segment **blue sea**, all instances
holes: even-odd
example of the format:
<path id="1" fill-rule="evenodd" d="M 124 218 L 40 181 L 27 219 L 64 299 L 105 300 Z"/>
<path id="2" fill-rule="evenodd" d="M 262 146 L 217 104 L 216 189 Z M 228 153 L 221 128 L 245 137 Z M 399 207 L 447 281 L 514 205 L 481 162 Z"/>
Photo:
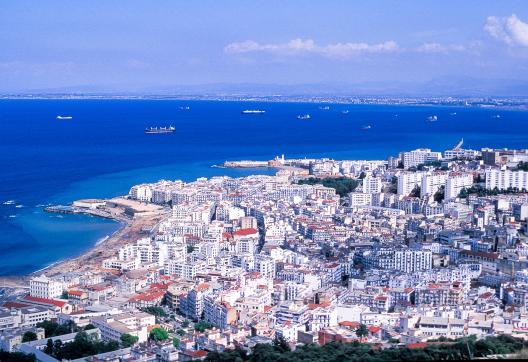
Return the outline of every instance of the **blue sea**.
<path id="1" fill-rule="evenodd" d="M 236 177 L 256 173 L 273 173 L 267 169 L 235 170 L 210 167 L 225 160 L 246 159 L 267 160 L 284 153 L 287 158 L 314 157 L 330 157 L 338 159 L 384 159 L 403 150 L 425 147 L 440 151 L 450 148 L 463 137 L 467 148 L 495 147 L 528 148 L 528 112 L 523 111 L 423 106 L 331 105 L 328 111 L 313 103 L 267 103 L 159 100 L 0 100 L 0 275 L 19 275 L 38 270 L 60 260 L 78 255 L 119 228 L 117 222 L 80 215 L 57 215 L 44 212 L 42 205 L 68 203 L 79 198 L 116 196 L 127 193 L 131 185 L 165 178 L 189 181 L 202 176 L 226 175 Z M 176 133 L 165 135 L 146 135 L 143 131 L 146 126 L 176 126 Z M 241 109 L 266 109 L 265 115 L 241 115 Z M 71 121 L 56 121 L 56 115 L 72 115 Z M 311 120 L 297 120 L 297 114 L 311 114 Z M 438 122 L 425 121 L 431 115 L 438 115 Z M 179 107 L 191 107 L 185 111 Z"/>

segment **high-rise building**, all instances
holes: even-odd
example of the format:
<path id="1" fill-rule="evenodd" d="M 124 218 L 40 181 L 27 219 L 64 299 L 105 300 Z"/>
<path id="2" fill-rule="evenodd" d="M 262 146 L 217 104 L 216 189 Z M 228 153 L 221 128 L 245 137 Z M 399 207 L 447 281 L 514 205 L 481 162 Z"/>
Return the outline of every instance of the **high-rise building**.
<path id="1" fill-rule="evenodd" d="M 448 176 L 448 172 L 439 171 L 441 172 L 434 172 L 424 175 L 421 181 L 421 197 L 428 195 L 434 195 L 438 191 L 439 191 L 442 186 L 445 186 L 445 183 Z"/>
<path id="2" fill-rule="evenodd" d="M 407 169 L 411 167 L 415 167 L 421 164 L 424 164 L 430 162 L 442 160 L 442 156 L 441 152 L 434 152 L 430 149 L 422 148 L 424 149 L 417 149 L 412 151 L 400 153 L 400 157 L 403 163 L 404 168 Z"/>
<path id="3" fill-rule="evenodd" d="M 424 172 L 401 172 L 397 177 L 397 193 L 400 195 L 404 195 L 406 196 L 410 194 L 416 186 L 421 186 L 422 179 L 426 173 Z"/>
<path id="4" fill-rule="evenodd" d="M 510 188 L 521 190 L 528 190 L 528 171 L 516 171 L 506 170 L 490 169 L 486 171 L 486 189 L 492 190 L 496 188 L 499 190 L 506 190 Z"/>
<path id="5" fill-rule="evenodd" d="M 473 183 L 473 175 L 468 173 L 450 173 L 446 181 L 444 195 L 444 200 L 450 200 L 456 198 L 459 194 L 462 189 L 471 187 Z"/>

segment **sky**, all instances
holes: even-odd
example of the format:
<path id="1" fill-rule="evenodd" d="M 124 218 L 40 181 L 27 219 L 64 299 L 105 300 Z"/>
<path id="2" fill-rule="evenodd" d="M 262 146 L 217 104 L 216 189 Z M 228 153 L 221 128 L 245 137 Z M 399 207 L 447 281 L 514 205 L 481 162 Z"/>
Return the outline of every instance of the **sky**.
<path id="1" fill-rule="evenodd" d="M 0 93 L 46 90 L 99 90 L 153 92 L 158 90 L 205 89 L 213 83 L 220 89 L 239 84 L 292 86 L 308 84 L 334 85 L 365 84 L 375 88 L 390 87 L 401 90 L 418 84 L 457 87 L 466 83 L 478 88 L 482 81 L 490 87 L 510 85 L 511 94 L 528 84 L 528 0 L 404 1 L 274 1 L 157 1 L 53 1 L 0 0 Z"/>

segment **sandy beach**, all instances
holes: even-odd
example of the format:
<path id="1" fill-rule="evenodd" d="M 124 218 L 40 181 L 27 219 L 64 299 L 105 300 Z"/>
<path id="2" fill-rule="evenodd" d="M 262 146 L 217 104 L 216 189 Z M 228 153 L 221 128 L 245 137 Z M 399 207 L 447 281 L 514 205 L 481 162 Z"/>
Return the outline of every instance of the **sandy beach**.
<path id="1" fill-rule="evenodd" d="M 106 204 L 93 209 L 76 207 L 73 212 L 89 214 L 95 216 L 113 219 L 121 223 L 121 227 L 104 241 L 95 243 L 93 247 L 77 257 L 58 261 L 47 267 L 24 276 L 14 276 L 0 277 L 0 287 L 9 288 L 28 288 L 28 278 L 36 274 L 43 274 L 51 276 L 67 272 L 97 271 L 101 269 L 102 261 L 107 258 L 114 256 L 116 251 L 123 245 L 149 235 L 150 231 L 156 228 L 159 222 L 169 216 L 171 212 L 169 208 L 128 199 L 121 197 L 117 197 L 106 200 L 89 200 L 89 202 Z"/>

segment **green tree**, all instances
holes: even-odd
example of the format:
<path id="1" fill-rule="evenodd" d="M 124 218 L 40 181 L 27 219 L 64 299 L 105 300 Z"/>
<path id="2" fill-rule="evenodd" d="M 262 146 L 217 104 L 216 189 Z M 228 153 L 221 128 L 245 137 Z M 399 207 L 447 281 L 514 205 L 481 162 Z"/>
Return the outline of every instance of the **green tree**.
<path id="1" fill-rule="evenodd" d="M 165 329 L 161 328 L 153 328 L 151 331 L 149 336 L 152 340 L 157 341 L 163 341 L 168 339 L 169 338 L 169 334 L 168 333 Z"/>
<path id="2" fill-rule="evenodd" d="M 277 336 L 276 336 L 273 342 L 273 346 L 281 353 L 283 353 L 291 351 L 291 349 L 286 339 L 281 335 Z"/>
<path id="3" fill-rule="evenodd" d="M 359 184 L 358 180 L 345 177 L 338 177 L 334 178 L 330 177 L 326 178 L 313 178 L 302 179 L 298 181 L 298 184 L 305 184 L 310 185 L 321 184 L 326 187 L 333 188 L 335 189 L 337 194 L 341 197 L 345 196 L 349 193 L 355 190 Z"/>
<path id="4" fill-rule="evenodd" d="M 134 344 L 138 342 L 139 338 L 136 336 L 131 335 L 127 333 L 123 333 L 120 338 L 122 346 L 125 348 L 133 346 Z"/>
<path id="5" fill-rule="evenodd" d="M 187 245 L 187 253 L 192 253 L 194 250 L 195 249 L 194 246 L 190 245 Z"/>
<path id="6" fill-rule="evenodd" d="M 205 330 L 214 328 L 214 325 L 208 322 L 202 320 L 197 323 L 194 324 L 194 329 L 200 332 L 204 332 Z"/>
<path id="7" fill-rule="evenodd" d="M 26 354 L 18 352 L 8 352 L 0 350 L 0 361 L 3 362 L 35 362 L 36 358 L 34 354 Z"/>
<path id="8" fill-rule="evenodd" d="M 173 345 L 173 346 L 177 348 L 178 347 L 180 343 L 180 339 L 176 337 L 173 337 L 172 341 Z"/>
<path id="9" fill-rule="evenodd" d="M 367 336 L 368 336 L 369 332 L 367 326 L 364 324 L 360 324 L 358 328 L 357 328 L 355 332 L 357 336 L 361 339 Z"/>
<path id="10" fill-rule="evenodd" d="M 47 338 L 76 332 L 80 330 L 77 326 L 73 321 L 69 321 L 64 324 L 59 324 L 49 320 L 39 322 L 36 326 L 45 330 L 45 337 Z"/>
<path id="11" fill-rule="evenodd" d="M 72 342 L 64 343 L 58 339 L 53 343 L 49 339 L 44 352 L 49 354 L 50 348 L 52 351 L 52 356 L 59 360 L 66 359 L 68 360 L 77 359 L 102 353 L 113 351 L 119 349 L 119 343 L 112 341 L 107 342 L 99 340 L 96 334 L 90 334 L 90 335 L 83 331 L 77 333 L 73 341 Z"/>
<path id="12" fill-rule="evenodd" d="M 444 195 L 445 187 L 443 184 L 434 195 L 434 200 L 439 203 L 443 201 L 444 199 Z"/>
<path id="13" fill-rule="evenodd" d="M 151 314 L 157 317 L 166 317 L 167 315 L 167 314 L 163 308 L 158 306 L 150 306 L 148 307 L 142 309 L 142 310 L 147 313 Z"/>
<path id="14" fill-rule="evenodd" d="M 37 340 L 37 335 L 36 333 L 31 331 L 28 331 L 24 333 L 22 339 L 22 343 L 33 341 Z"/>
<path id="15" fill-rule="evenodd" d="M 46 348 L 45 346 L 44 353 L 51 355 L 53 354 L 53 342 L 51 338 L 50 337 L 47 341 Z"/>
<path id="16" fill-rule="evenodd" d="M 68 299 L 68 293 L 67 291 L 63 291 L 61 295 L 61 299 Z"/>
<path id="17" fill-rule="evenodd" d="M 84 327 L 84 329 L 85 331 L 97 328 L 92 324 L 90 323 L 88 324 Z"/>
<path id="18" fill-rule="evenodd" d="M 62 350 L 63 344 L 61 340 L 59 339 L 58 339 L 53 342 L 53 350 L 52 355 L 56 357 L 57 359 L 62 360 Z"/>
<path id="19" fill-rule="evenodd" d="M 189 326 L 189 322 L 188 320 L 184 320 L 182 324 L 183 329 L 184 328 L 187 328 Z"/>
<path id="20" fill-rule="evenodd" d="M 411 197 L 420 197 L 421 187 L 417 185 L 413 188 L 413 189 L 410 194 Z"/>
<path id="21" fill-rule="evenodd" d="M 182 329 L 178 329 L 176 332 L 176 334 L 180 335 L 178 336 L 183 336 L 185 335 L 185 331 Z"/>

